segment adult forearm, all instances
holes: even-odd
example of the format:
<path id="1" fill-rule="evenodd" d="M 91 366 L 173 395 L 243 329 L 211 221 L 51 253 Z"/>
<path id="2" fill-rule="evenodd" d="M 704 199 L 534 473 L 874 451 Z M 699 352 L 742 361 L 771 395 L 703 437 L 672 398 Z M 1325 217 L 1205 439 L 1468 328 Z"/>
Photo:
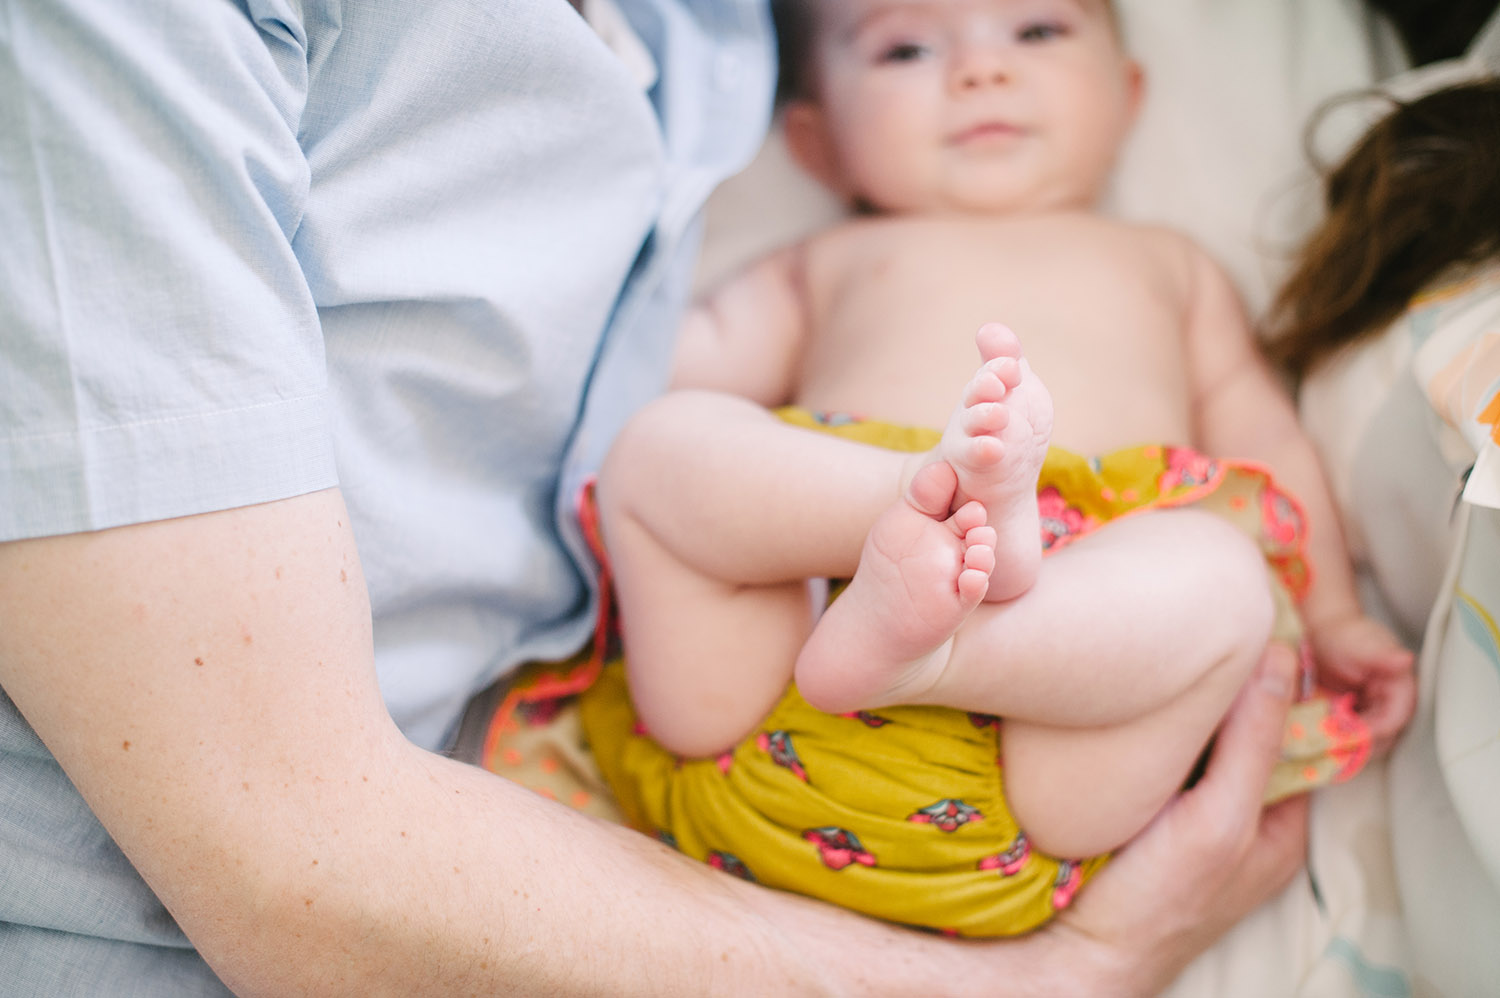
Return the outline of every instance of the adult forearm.
<path id="1" fill-rule="evenodd" d="M 212 966 L 237 991 L 248 994 L 590 993 L 657 990 L 662 981 L 712 983 L 708 943 L 739 947 L 762 942 L 717 912 L 711 890 L 696 900 L 683 879 L 656 887 L 648 845 L 563 812 L 492 776 L 422 752 L 403 739 L 385 711 L 375 680 L 368 605 L 346 512 L 336 492 L 99 533 L 0 545 L 0 681 L 126 854 Z M 790 964 L 767 959 L 767 971 Z"/>
<path id="2" fill-rule="evenodd" d="M 227 932 L 217 928 L 209 957 L 232 987 L 247 994 L 716 994 L 777 995 L 1057 994 L 1049 962 L 1038 958 L 1042 940 L 963 945 L 871 922 L 832 907 L 749 885 L 687 860 L 646 837 L 578 815 L 485 773 L 440 759 L 412 756 L 371 794 L 371 802 L 387 801 L 367 827 L 339 834 L 340 854 L 319 858 L 321 890 L 311 892 L 293 876 L 268 919 Z"/>
<path id="3" fill-rule="evenodd" d="M 795 993 L 795 954 L 776 947 L 719 874 L 688 865 L 647 838 L 579 816 L 482 771 L 395 744 L 332 800 L 308 788 L 285 808 L 302 818 L 260 849 L 269 864 L 240 882 L 249 905 L 183 920 L 184 926 L 231 988 L 243 994 L 650 994 L 726 992 L 739 981 L 765 991 Z"/>

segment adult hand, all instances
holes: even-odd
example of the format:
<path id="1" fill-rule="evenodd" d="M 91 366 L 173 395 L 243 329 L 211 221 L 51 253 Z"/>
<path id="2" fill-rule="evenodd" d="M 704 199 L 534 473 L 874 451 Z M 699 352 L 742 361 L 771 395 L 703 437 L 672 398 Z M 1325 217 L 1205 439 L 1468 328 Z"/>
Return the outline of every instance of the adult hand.
<path id="1" fill-rule="evenodd" d="M 1296 655 L 1283 645 L 1270 646 L 1251 682 L 1242 690 L 1219 733 L 1206 775 L 1196 786 L 1175 798 L 1081 893 L 1078 900 L 1045 929 L 1060 958 L 1073 962 L 1090 994 L 1151 995 L 1165 988 L 1186 965 L 1249 912 L 1278 893 L 1304 863 L 1308 802 L 1304 795 L 1262 810 L 1261 798 L 1280 745 L 1297 667 Z"/>

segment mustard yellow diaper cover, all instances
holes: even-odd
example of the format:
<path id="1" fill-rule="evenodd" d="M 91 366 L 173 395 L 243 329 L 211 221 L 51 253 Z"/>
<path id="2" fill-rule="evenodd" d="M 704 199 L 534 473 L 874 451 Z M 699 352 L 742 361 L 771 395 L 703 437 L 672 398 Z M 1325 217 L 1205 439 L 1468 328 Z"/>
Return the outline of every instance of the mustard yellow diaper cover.
<path id="1" fill-rule="evenodd" d="M 1033 929 L 1064 907 L 1107 857 L 1055 858 L 1032 849 L 1006 806 L 997 717 L 935 707 L 891 707 L 836 716 L 816 711 L 791 687 L 751 737 L 716 759 L 680 759 L 661 748 L 644 732 L 631 707 L 617 646 L 580 703 L 580 715 L 597 763 L 629 822 L 697 859 L 749 880 L 815 897 L 882 919 L 964 936 L 1012 935 Z M 1280 606 L 1277 634 L 1295 640 L 1300 632 L 1292 605 L 1308 584 L 1300 509 L 1259 467 L 1208 458 L 1190 449 L 1152 445 L 1088 459 L 1054 448 L 1048 455 L 1038 484 L 1044 548 L 1054 551 L 1114 519 L 1140 511 L 1190 503 L 1222 515 L 1258 541 L 1271 567 Z M 1310 746 L 1280 771 L 1275 796 L 1345 777 L 1362 764 L 1369 742 L 1348 730 L 1356 722 L 1346 702 L 1340 710 L 1322 699 L 1293 726 Z M 920 452 L 936 445 L 937 432 L 793 410 L 779 413 L 787 422 L 892 449 Z"/>

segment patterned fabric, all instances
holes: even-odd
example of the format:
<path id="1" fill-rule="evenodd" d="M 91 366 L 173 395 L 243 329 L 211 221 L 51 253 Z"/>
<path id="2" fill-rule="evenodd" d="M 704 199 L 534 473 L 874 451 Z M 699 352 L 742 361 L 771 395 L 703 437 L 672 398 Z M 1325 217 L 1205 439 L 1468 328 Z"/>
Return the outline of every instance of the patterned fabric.
<path id="1" fill-rule="evenodd" d="M 894 707 L 836 717 L 815 710 L 791 689 L 752 737 L 717 759 L 678 760 L 645 736 L 630 708 L 622 663 L 616 658 L 581 700 L 580 711 L 598 762 L 630 824 L 705 862 L 760 884 L 816 897 L 883 919 L 969 936 L 1011 935 L 1036 927 L 1070 902 L 1078 889 L 1105 859 L 1061 860 L 1033 851 L 1006 806 L 998 718 L 939 708 Z"/>

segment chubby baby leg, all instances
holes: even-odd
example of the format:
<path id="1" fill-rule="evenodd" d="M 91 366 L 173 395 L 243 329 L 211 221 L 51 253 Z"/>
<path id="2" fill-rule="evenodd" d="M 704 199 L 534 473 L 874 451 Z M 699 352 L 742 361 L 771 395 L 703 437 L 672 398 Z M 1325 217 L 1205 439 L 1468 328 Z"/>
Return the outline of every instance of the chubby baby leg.
<path id="1" fill-rule="evenodd" d="M 868 643 L 879 627 L 860 635 L 845 621 L 814 672 L 807 650 L 799 663 L 798 680 L 808 701 L 826 710 L 874 708 L 894 703 L 930 704 L 999 715 L 1005 719 L 1005 786 L 1018 820 L 1042 850 L 1066 858 L 1105 853 L 1134 835 L 1178 788 L 1268 641 L 1275 612 L 1266 567 L 1258 546 L 1231 524 L 1207 511 L 1174 508 L 1118 520 L 1048 558 L 1033 588 L 1011 602 L 979 604 L 947 642 L 885 675 L 900 678 L 879 688 L 858 678 L 861 665 L 890 663 Z M 852 647 L 859 657 L 840 658 L 838 653 Z M 815 676 L 833 692 L 811 684 Z M 861 695 L 835 697 L 853 688 Z"/>
<path id="2" fill-rule="evenodd" d="M 1061 727 L 1109 727 L 1129 722 L 1176 699 L 1212 671 L 1242 655 L 1245 647 L 1265 642 L 1275 613 L 1265 563 L 1256 543 L 1215 513 L 1188 508 L 1146 512 L 1114 521 L 1048 557 L 1034 586 L 1018 599 L 979 606 L 955 635 L 945 668 L 914 702 L 948 706 Z"/>
<path id="3" fill-rule="evenodd" d="M 1142 830 L 1159 811 L 1179 791 L 1238 690 L 1253 669 L 1259 651 L 1244 666 L 1239 658 L 1158 710 L 1121 725 L 1104 728 L 1066 728 L 1006 720 L 1002 731 L 1005 792 L 1015 817 L 1037 849 L 1063 859 L 1099 855 L 1121 847 Z"/>
<path id="4" fill-rule="evenodd" d="M 1096 654 L 1091 660 L 1094 684 L 1070 668 L 1075 689 L 1058 689 L 1059 709 L 1007 714 L 1003 731 L 1005 792 L 1017 819 L 1039 849 L 1062 858 L 1096 855 L 1121 846 L 1141 830 L 1182 785 L 1221 719 L 1259 659 L 1270 636 L 1273 605 L 1260 552 L 1229 534 L 1217 548 L 1217 568 L 1206 575 L 1200 558 L 1163 551 L 1159 556 L 1201 593 L 1196 599 L 1185 585 L 1179 600 L 1161 605 L 1153 621 L 1143 607 L 1134 627 L 1159 634 L 1159 659 L 1135 656 L 1141 645 L 1124 633 L 1129 621 L 1097 621 L 1099 627 L 1121 627 L 1118 656 Z M 1139 687 L 1133 691 L 1120 688 L 1133 680 Z"/>
<path id="5" fill-rule="evenodd" d="M 680 424 L 675 408 L 694 399 L 668 399 L 642 413 L 620 437 L 601 470 L 597 493 L 602 529 L 615 585 L 631 693 L 638 717 L 656 741 L 679 756 L 713 756 L 740 741 L 784 693 L 795 657 L 812 626 L 813 606 L 806 582 L 798 576 L 781 581 L 747 582 L 739 572 L 761 574 L 765 567 L 725 553 L 712 524 L 696 524 L 686 511 L 704 509 L 675 433 Z M 710 406 L 692 407 L 695 430 L 707 430 L 718 424 Z"/>

